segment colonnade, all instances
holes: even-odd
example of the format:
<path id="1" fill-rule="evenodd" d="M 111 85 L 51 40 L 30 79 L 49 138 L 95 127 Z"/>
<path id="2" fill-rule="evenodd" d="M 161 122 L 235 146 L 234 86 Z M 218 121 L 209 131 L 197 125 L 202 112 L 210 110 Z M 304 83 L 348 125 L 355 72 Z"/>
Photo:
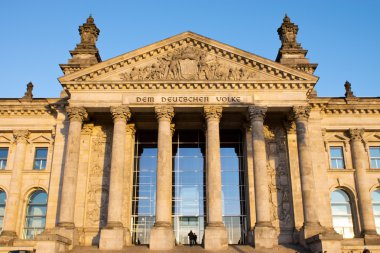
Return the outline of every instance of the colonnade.
<path id="1" fill-rule="evenodd" d="M 174 115 L 174 109 L 170 106 L 156 106 L 155 111 L 158 122 L 158 139 L 156 205 L 156 221 L 150 236 L 150 249 L 167 250 L 174 247 L 175 241 L 171 219 L 172 215 L 172 136 L 173 126 L 171 122 Z M 206 160 L 207 168 L 206 172 L 207 220 L 204 242 L 205 249 L 226 249 L 228 245 L 227 232 L 223 224 L 222 214 L 221 174 L 219 132 L 219 124 L 222 113 L 222 106 L 205 106 L 203 110 L 207 125 L 206 140 Z M 276 232 L 272 224 L 268 210 L 270 209 L 267 167 L 267 158 L 264 135 L 264 120 L 267 108 L 262 106 L 249 106 L 248 110 L 252 131 L 253 163 L 255 190 L 256 223 L 253 233 L 253 239 L 256 247 L 272 248 L 277 242 Z M 122 212 L 122 190 L 123 183 L 121 174 L 123 170 L 125 149 L 125 134 L 126 126 L 131 114 L 127 106 L 111 107 L 111 111 L 114 121 L 114 130 L 112 150 L 110 188 L 109 193 L 108 224 L 101 232 L 100 245 L 101 249 L 120 249 L 126 244 L 124 239 L 129 231 L 123 228 L 121 210 Z M 300 175 L 304 217 L 303 235 L 305 239 L 316 234 L 321 233 L 323 229 L 319 222 L 315 197 L 315 186 L 309 141 L 308 120 L 310 113 L 310 107 L 293 107 L 293 114 L 296 125 Z M 64 171 L 60 214 L 58 226 L 68 229 L 74 229 L 74 217 L 75 195 L 79 153 L 81 125 L 87 114 L 84 108 L 68 107 L 67 111 L 70 119 L 70 125 Z M 357 177 L 359 193 L 359 206 L 363 214 L 363 221 L 364 231 L 372 233 L 374 226 L 365 212 L 368 199 L 361 189 L 361 174 L 364 168 L 358 161 L 363 160 L 360 156 L 362 152 L 356 138 L 352 138 L 353 154 L 354 165 L 357 169 Z"/>

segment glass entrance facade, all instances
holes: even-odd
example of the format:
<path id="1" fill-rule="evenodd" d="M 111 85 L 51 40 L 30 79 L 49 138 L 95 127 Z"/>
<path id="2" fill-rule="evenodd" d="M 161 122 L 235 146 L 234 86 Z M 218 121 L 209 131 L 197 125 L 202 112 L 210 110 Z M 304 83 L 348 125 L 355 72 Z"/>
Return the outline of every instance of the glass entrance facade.
<path id="1" fill-rule="evenodd" d="M 205 209 L 205 188 L 204 153 L 205 141 L 204 132 L 195 130 L 196 131 L 177 131 L 173 138 L 173 222 L 175 235 L 177 244 L 189 244 L 188 233 L 191 231 L 196 234 L 198 239 L 202 238 L 204 233 Z"/>
<path id="2" fill-rule="evenodd" d="M 206 213 L 206 198 L 205 137 L 204 131 L 198 130 L 178 130 L 173 137 L 173 179 L 172 218 L 174 231 L 177 244 L 189 244 L 188 234 L 190 230 L 197 235 L 197 243 L 201 244 L 207 220 Z M 221 131 L 221 162 L 222 184 L 223 216 L 223 221 L 228 232 L 229 244 L 244 244 L 247 231 L 245 193 L 244 169 L 242 160 L 242 136 L 240 131 Z M 133 186 L 132 239 L 134 244 L 149 244 L 150 230 L 155 221 L 156 187 L 157 138 L 157 133 L 153 131 L 139 131 L 136 136 L 135 155 L 134 182 Z"/>

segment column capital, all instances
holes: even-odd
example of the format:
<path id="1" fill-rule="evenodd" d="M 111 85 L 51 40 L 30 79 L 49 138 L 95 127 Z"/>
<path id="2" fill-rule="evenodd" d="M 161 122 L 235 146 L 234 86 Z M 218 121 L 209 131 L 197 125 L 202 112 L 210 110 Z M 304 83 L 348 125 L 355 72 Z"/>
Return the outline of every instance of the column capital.
<path id="1" fill-rule="evenodd" d="M 135 126 L 134 124 L 127 124 L 126 129 L 126 133 L 130 135 L 135 135 L 136 131 Z"/>
<path id="2" fill-rule="evenodd" d="M 249 119 L 250 117 L 251 122 L 254 121 L 264 121 L 265 116 L 267 111 L 267 107 L 265 106 L 255 106 L 253 105 L 248 107 Z"/>
<path id="3" fill-rule="evenodd" d="M 14 130 L 13 133 L 14 138 L 16 143 L 27 143 L 30 133 L 28 130 Z"/>
<path id="4" fill-rule="evenodd" d="M 67 114 L 71 122 L 72 121 L 76 121 L 83 122 L 86 118 L 87 120 L 88 115 L 86 109 L 83 107 L 77 107 L 67 106 L 66 109 Z"/>
<path id="5" fill-rule="evenodd" d="M 131 114 L 130 110 L 128 106 L 111 106 L 110 109 L 111 114 L 114 121 L 119 120 L 127 121 L 130 119 L 131 115 Z"/>
<path id="6" fill-rule="evenodd" d="M 364 129 L 349 129 L 349 134 L 351 141 L 362 141 L 363 137 Z"/>
<path id="7" fill-rule="evenodd" d="M 307 121 L 310 115 L 311 107 L 309 106 L 294 106 L 292 110 L 293 117 L 296 121 L 301 120 L 305 120 Z"/>
<path id="8" fill-rule="evenodd" d="M 156 116 L 158 120 L 163 119 L 165 119 L 171 121 L 174 115 L 174 108 L 171 106 L 156 106 L 155 109 Z"/>
<path id="9" fill-rule="evenodd" d="M 207 120 L 213 119 L 218 120 L 222 117 L 222 113 L 223 109 L 222 106 L 204 106 L 204 115 Z"/>
<path id="10" fill-rule="evenodd" d="M 171 137 L 172 135 L 173 137 L 173 135 L 175 131 L 175 124 L 170 124 Z"/>

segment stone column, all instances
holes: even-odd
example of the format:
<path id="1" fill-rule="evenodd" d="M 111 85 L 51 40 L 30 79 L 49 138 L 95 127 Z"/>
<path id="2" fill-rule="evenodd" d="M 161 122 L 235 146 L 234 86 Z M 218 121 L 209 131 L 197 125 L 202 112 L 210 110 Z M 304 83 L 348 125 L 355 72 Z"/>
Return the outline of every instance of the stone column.
<path id="1" fill-rule="evenodd" d="M 24 164 L 28 139 L 29 135 L 29 130 L 15 130 L 13 133 L 16 145 L 16 148 L 13 165 L 11 178 L 10 189 L 7 197 L 5 215 L 3 229 L 1 233 L 0 243 L 4 242 L 17 237 L 16 228 L 20 206 L 20 195 L 22 179 L 22 172 L 24 168 Z"/>
<path id="2" fill-rule="evenodd" d="M 72 245 L 76 244 L 78 238 L 75 234 L 74 214 L 75 210 L 75 201 L 77 182 L 78 168 L 80 153 L 80 140 L 82 124 L 84 119 L 87 118 L 87 111 L 82 107 L 67 107 L 66 110 L 68 117 L 70 121 L 67 142 L 63 175 L 63 180 L 61 194 L 58 225 L 59 229 L 59 234 L 66 237 L 72 241 Z"/>
<path id="3" fill-rule="evenodd" d="M 220 144 L 219 128 L 219 124 L 222 113 L 222 106 L 204 106 L 204 113 L 207 123 L 206 148 L 206 164 L 207 174 L 206 178 L 207 212 L 207 225 L 205 229 L 204 240 L 204 246 L 206 250 L 226 250 L 228 247 L 228 242 L 227 231 L 223 223 L 222 214 L 222 199 L 221 176 Z"/>
<path id="4" fill-rule="evenodd" d="M 150 233 L 150 249 L 157 250 L 169 250 L 173 248 L 175 244 L 175 239 L 172 224 L 172 148 L 171 120 L 174 115 L 174 109 L 170 106 L 157 106 L 155 109 L 156 116 L 158 120 L 158 142 L 157 165 L 156 200 L 156 222 Z"/>
<path id="5" fill-rule="evenodd" d="M 122 219 L 123 205 L 123 183 L 125 159 L 126 133 L 126 124 L 131 115 L 129 108 L 126 106 L 119 106 L 117 107 L 111 107 L 111 113 L 114 121 L 113 138 L 112 145 L 111 166 L 110 177 L 109 192 L 108 211 L 107 224 L 106 228 L 102 229 L 100 237 L 99 248 L 101 250 L 120 250 L 125 246 L 126 242 L 125 238 L 128 232 L 123 226 Z"/>
<path id="6" fill-rule="evenodd" d="M 361 233 L 365 240 L 366 244 L 380 244 L 380 237 L 377 233 L 375 224 L 370 189 L 367 182 L 367 178 L 366 171 L 369 167 L 368 160 L 368 156 L 365 151 L 362 136 L 365 130 L 361 129 L 350 129 L 349 132 L 350 138 L 351 152 L 353 164 L 355 171 L 355 182 L 358 199 L 358 203 L 361 228 Z"/>
<path id="7" fill-rule="evenodd" d="M 304 240 L 310 237 L 322 232 L 322 228 L 319 221 L 317 211 L 316 195 L 314 178 L 312 160 L 311 152 L 309 144 L 308 127 L 308 120 L 310 113 L 310 106 L 299 106 L 293 108 L 293 116 L 296 123 L 297 141 L 301 186 L 303 205 L 304 222 L 303 227 L 301 233 L 301 240 L 305 241 Z"/>
<path id="8" fill-rule="evenodd" d="M 264 128 L 263 124 L 267 108 L 265 107 L 253 106 L 249 106 L 248 110 L 251 124 L 252 132 L 253 165 L 254 173 L 255 195 L 256 221 L 254 231 L 254 244 L 256 248 L 271 248 L 277 244 L 276 232 L 271 222 L 270 213 L 271 206 L 269 201 L 270 199 L 267 168 L 268 161 L 267 160 L 266 147 L 264 135 Z"/>

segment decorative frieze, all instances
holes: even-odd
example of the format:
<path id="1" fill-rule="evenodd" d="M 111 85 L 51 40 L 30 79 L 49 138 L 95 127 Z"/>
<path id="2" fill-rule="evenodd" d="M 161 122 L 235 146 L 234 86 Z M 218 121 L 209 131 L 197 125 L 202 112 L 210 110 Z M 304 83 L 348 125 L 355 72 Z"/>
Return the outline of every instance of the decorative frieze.
<path id="1" fill-rule="evenodd" d="M 204 106 L 204 115 L 207 120 L 217 120 L 219 121 L 222 116 L 222 114 L 223 108 L 220 106 Z"/>

